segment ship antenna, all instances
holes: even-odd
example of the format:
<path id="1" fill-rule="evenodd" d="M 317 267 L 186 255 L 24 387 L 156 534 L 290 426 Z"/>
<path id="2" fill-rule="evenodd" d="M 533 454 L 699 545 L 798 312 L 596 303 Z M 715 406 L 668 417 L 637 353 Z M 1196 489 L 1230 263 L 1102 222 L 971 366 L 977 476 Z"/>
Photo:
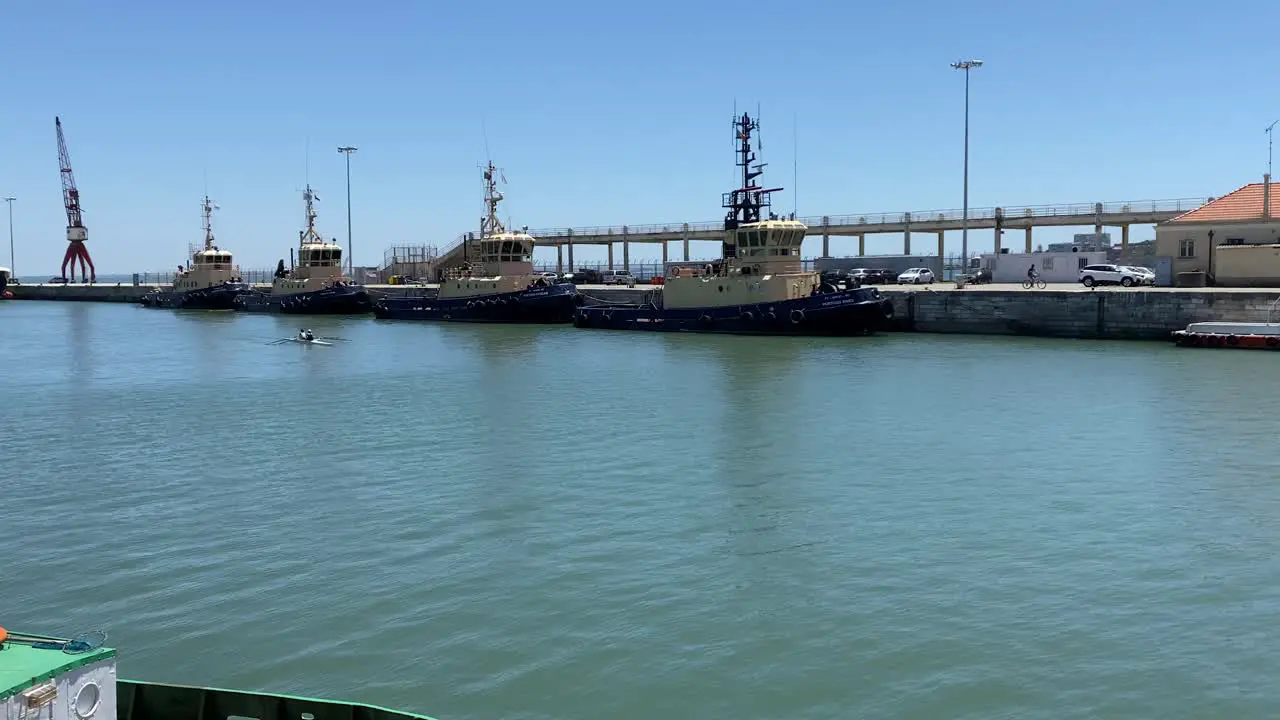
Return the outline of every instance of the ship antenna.
<path id="1" fill-rule="evenodd" d="M 793 110 L 793 189 L 792 193 L 793 197 L 793 206 L 792 219 L 794 219 L 798 212 L 798 149 L 797 113 Z"/>
<path id="2" fill-rule="evenodd" d="M 203 210 L 205 237 L 205 251 L 213 249 L 215 241 L 212 226 L 212 212 L 218 208 L 210 199 L 206 192 L 203 204 Z"/>
<path id="3" fill-rule="evenodd" d="M 763 170 L 767 163 L 756 163 L 756 156 L 752 149 L 752 133 L 759 130 L 759 117 L 754 119 L 745 111 L 741 116 L 735 118 L 734 128 L 737 159 L 736 164 L 742 168 L 741 183 L 739 187 L 724 196 L 722 206 L 729 209 L 725 222 L 725 230 L 732 230 L 743 224 L 761 221 L 761 210 L 770 206 L 770 194 L 783 188 L 763 188 L 756 184 L 755 179 L 763 174 Z M 759 141 L 757 136 L 757 150 Z"/>
<path id="4" fill-rule="evenodd" d="M 314 193 L 308 183 L 303 193 L 306 207 L 306 230 L 300 232 L 300 243 L 310 239 L 315 240 L 319 239 L 318 233 L 315 229 L 315 221 L 318 215 L 314 207 L 314 201 L 319 200 L 318 196 Z"/>
<path id="5" fill-rule="evenodd" d="M 498 207 L 504 196 L 497 188 L 497 179 L 499 172 L 490 159 L 485 165 L 483 174 L 485 190 L 485 199 L 486 213 L 482 220 L 481 237 L 487 237 L 496 233 L 504 232 L 505 228 L 498 215 Z"/>
<path id="6" fill-rule="evenodd" d="M 757 106 L 757 113 L 755 125 L 757 132 L 756 136 L 757 144 L 757 152 L 762 152 L 762 134 L 760 131 L 760 123 L 761 115 L 760 104 L 758 101 Z"/>

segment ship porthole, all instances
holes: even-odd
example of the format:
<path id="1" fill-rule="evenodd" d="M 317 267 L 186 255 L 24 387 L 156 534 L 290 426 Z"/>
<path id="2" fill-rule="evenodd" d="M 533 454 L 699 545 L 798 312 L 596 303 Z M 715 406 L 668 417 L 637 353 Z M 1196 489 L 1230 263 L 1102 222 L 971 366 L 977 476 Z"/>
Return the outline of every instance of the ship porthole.
<path id="1" fill-rule="evenodd" d="M 73 700 L 72 707 L 75 715 L 84 720 L 92 717 L 98 708 L 101 700 L 101 692 L 98 684 L 90 680 L 80 687 Z"/>

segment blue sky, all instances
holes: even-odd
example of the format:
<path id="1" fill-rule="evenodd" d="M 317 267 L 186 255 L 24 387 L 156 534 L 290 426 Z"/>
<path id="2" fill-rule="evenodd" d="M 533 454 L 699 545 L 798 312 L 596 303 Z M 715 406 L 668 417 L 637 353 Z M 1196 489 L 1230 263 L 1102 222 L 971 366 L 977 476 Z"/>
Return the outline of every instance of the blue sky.
<path id="1" fill-rule="evenodd" d="M 216 4 L 13 0 L 1 19 L 0 193 L 16 196 L 17 267 L 21 275 L 56 273 L 66 244 L 52 119 L 62 116 L 96 263 L 101 273 L 167 269 L 183 261 L 188 243 L 200 241 L 200 203 L 206 188 L 222 209 L 215 219 L 220 244 L 235 251 L 243 267 L 267 267 L 288 254 L 303 220 L 301 191 L 308 178 L 319 195 L 320 229 L 345 241 L 345 188 L 340 143 L 360 146 L 351 164 L 356 264 L 377 264 L 390 244 L 446 244 L 479 222 L 486 128 L 489 152 L 508 178 L 504 208 L 515 226 L 546 227 L 717 220 L 721 193 L 735 184 L 729 121 L 734 107 L 762 108 L 767 184 L 785 186 L 774 208 L 809 215 L 958 208 L 961 204 L 963 76 L 948 64 L 963 57 L 982 58 L 971 88 L 970 207 L 1218 196 L 1261 177 L 1266 168 L 1266 125 L 1280 116 L 1273 66 L 1267 61 L 1280 11 L 1270 3 L 1100 2 L 841 3 L 816 1 L 754 6 L 746 16 L 728 2 L 653 0 L 644 3 L 524 2 L 224 2 Z M 901 235 L 868 238 L 869 253 L 900 251 Z M 1038 243 L 1088 230 L 1036 231 Z M 991 247 L 990 231 L 970 233 L 971 248 Z M 857 252 L 855 239 L 832 241 L 836 255 Z M 632 260 L 657 257 L 658 246 L 636 246 Z M 576 251 L 579 261 L 604 257 L 601 249 Z M 948 252 L 959 251 L 959 233 L 947 237 Z M 757 29 L 747 40 L 735 40 L 741 26 Z M 803 253 L 817 255 L 821 240 L 813 238 Z"/>

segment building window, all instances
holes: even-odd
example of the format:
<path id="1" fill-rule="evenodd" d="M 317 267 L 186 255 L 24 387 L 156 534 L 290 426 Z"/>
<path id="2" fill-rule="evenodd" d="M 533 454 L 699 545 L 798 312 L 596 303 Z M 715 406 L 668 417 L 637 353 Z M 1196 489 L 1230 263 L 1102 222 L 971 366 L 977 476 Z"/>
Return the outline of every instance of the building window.
<path id="1" fill-rule="evenodd" d="M 1184 239 L 1180 242 L 1179 251 L 1179 258 L 1192 258 L 1196 257 L 1195 246 L 1195 241 L 1192 239 Z"/>
<path id="2" fill-rule="evenodd" d="M 1078 269 L 1084 269 L 1087 265 L 1087 258 L 1078 258 Z"/>
<path id="3" fill-rule="evenodd" d="M 1237 246 L 1246 244 L 1244 238 L 1227 238 L 1224 244 L 1231 246 Z"/>
<path id="4" fill-rule="evenodd" d="M 1050 257 L 1045 257 L 1042 262 L 1042 269 L 1046 270 L 1046 271 L 1054 269 L 1054 259 L 1051 255 Z"/>

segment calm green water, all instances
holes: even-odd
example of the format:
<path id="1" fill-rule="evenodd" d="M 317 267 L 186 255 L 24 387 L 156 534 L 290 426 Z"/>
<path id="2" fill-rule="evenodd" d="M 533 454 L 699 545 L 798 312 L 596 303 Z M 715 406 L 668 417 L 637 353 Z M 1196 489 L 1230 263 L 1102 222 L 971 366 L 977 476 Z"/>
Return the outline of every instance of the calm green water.
<path id="1" fill-rule="evenodd" d="M 277 691 L 372 702 L 453 720 L 489 718 L 1265 718 L 1280 714 L 1276 636 L 1280 613 L 1280 463 L 1275 354 L 1187 351 L 1145 344 L 912 336 L 816 340 L 644 335 L 554 328 L 478 327 L 309 318 L 318 333 L 351 339 L 332 348 L 263 344 L 296 331 L 299 320 L 226 314 L 176 314 L 119 305 L 0 303 L 0 455 L 5 516 L 0 529 L 0 626 L 50 634 L 102 627 L 122 651 L 122 675 L 145 680 Z"/>

